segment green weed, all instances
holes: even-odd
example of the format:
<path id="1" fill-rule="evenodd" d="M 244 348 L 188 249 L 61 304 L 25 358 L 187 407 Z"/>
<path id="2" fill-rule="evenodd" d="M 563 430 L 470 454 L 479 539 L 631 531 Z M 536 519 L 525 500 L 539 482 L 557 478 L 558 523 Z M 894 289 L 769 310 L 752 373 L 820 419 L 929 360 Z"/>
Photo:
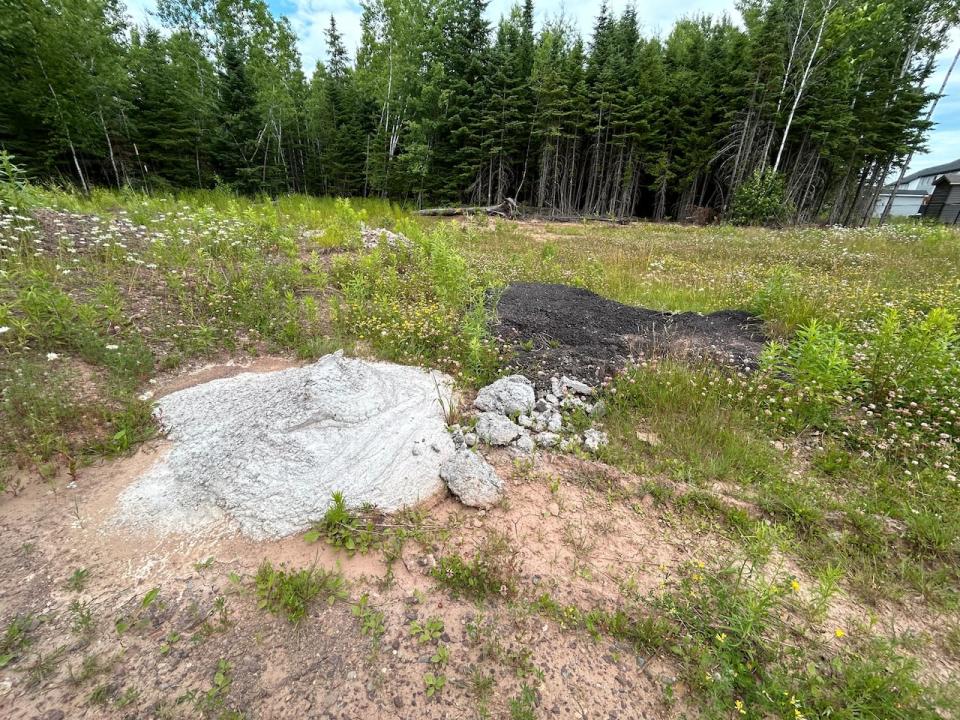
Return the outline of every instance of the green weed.
<path id="1" fill-rule="evenodd" d="M 284 569 L 275 569 L 269 561 L 263 560 L 254 578 L 255 590 L 258 597 L 260 607 L 276 614 L 283 614 L 293 625 L 301 622 L 309 610 L 311 604 L 318 598 L 322 598 L 329 604 L 346 598 L 346 583 L 342 576 L 335 572 L 329 572 L 319 568 L 308 568 L 295 571 L 288 571 Z"/>
<path id="2" fill-rule="evenodd" d="M 67 588 L 75 592 L 79 592 L 84 589 L 89 579 L 89 571 L 85 568 L 78 568 L 71 574 L 66 583 Z"/>
<path id="3" fill-rule="evenodd" d="M 368 594 L 364 593 L 353 606 L 352 612 L 359 620 L 361 624 L 361 634 L 371 637 L 374 641 L 378 641 L 383 635 L 385 631 L 384 617 L 383 613 L 370 607 Z"/>
<path id="4" fill-rule="evenodd" d="M 444 624 L 441 618 L 437 617 L 431 617 L 422 623 L 418 621 L 412 622 L 409 629 L 410 635 L 414 637 L 422 644 L 434 642 L 439 639 L 444 630 Z"/>
<path id="5" fill-rule="evenodd" d="M 39 619 L 32 615 L 17 615 L 8 624 L 0 637 L 0 669 L 6 667 L 19 659 L 32 643 L 32 633 L 40 623 Z"/>
<path id="6" fill-rule="evenodd" d="M 456 596 L 463 596 L 482 601 L 486 601 L 496 598 L 510 598 L 516 594 L 516 561 L 515 554 L 504 537 L 497 535 L 489 536 L 470 559 L 465 559 L 457 555 L 448 555 L 440 557 L 431 572 L 432 577 L 441 585 L 447 588 Z"/>
<path id="7" fill-rule="evenodd" d="M 447 680 L 446 675 L 429 672 L 424 674 L 423 678 L 427 697 L 430 698 L 441 693 L 446 685 Z"/>

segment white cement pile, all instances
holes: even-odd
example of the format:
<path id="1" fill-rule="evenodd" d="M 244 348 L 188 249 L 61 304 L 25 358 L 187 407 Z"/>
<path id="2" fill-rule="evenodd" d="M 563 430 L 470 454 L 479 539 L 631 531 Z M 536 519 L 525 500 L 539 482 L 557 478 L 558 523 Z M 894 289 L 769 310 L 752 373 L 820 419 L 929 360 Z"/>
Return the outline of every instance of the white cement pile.
<path id="1" fill-rule="evenodd" d="M 217 526 L 234 527 L 257 540 L 297 533 L 322 516 L 334 490 L 342 490 L 350 507 L 370 503 L 388 512 L 418 502 L 444 487 L 438 469 L 455 451 L 444 422 L 443 408 L 451 403 L 452 383 L 448 376 L 418 368 L 346 358 L 337 352 L 305 367 L 260 374 L 247 373 L 178 391 L 158 400 L 156 411 L 174 444 L 168 454 L 120 495 L 118 521 L 149 531 L 188 533 Z"/>

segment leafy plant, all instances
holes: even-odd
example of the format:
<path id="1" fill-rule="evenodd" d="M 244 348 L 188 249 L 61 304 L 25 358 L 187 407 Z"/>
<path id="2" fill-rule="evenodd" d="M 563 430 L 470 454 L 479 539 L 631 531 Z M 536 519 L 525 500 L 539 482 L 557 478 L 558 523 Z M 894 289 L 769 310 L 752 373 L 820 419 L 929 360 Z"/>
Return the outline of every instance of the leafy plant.
<path id="1" fill-rule="evenodd" d="M 117 617 L 115 621 L 115 629 L 119 637 L 123 637 L 129 630 L 140 630 L 149 625 L 149 618 L 146 616 L 149 609 L 158 603 L 160 588 L 156 587 L 148 591 L 141 600 L 134 612 L 128 615 L 122 615 Z"/>
<path id="2" fill-rule="evenodd" d="M 519 695 L 510 699 L 509 706 L 511 720 L 535 720 L 536 716 L 537 694 L 533 688 L 525 684 L 522 684 Z"/>
<path id="3" fill-rule="evenodd" d="M 283 614 L 293 624 L 299 623 L 305 616 L 311 604 L 316 598 L 323 596 L 330 605 L 337 600 L 346 598 L 346 583 L 342 576 L 334 572 L 327 572 L 319 568 L 309 568 L 296 571 L 287 571 L 283 569 L 275 569 L 269 561 L 263 560 L 254 578 L 255 587 L 260 607 L 276 614 Z"/>
<path id="4" fill-rule="evenodd" d="M 785 177 L 771 169 L 758 169 L 735 190 L 729 217 L 730 222 L 736 225 L 778 225 L 783 222 L 790 216 L 792 209 L 786 199 Z"/>
<path id="5" fill-rule="evenodd" d="M 333 491 L 331 504 L 326 511 L 322 520 L 303 536 L 307 542 L 315 542 L 324 536 L 329 544 L 344 549 L 351 555 L 357 551 L 364 555 L 376 543 L 377 535 L 373 523 L 362 519 L 347 507 L 345 497 L 342 491 Z"/>
<path id="6" fill-rule="evenodd" d="M 85 587 L 89 579 L 89 571 L 85 568 L 77 568 L 68 579 L 66 584 L 67 588 L 76 592 L 82 591 Z"/>
<path id="7" fill-rule="evenodd" d="M 213 675 L 211 687 L 196 697 L 194 703 L 196 708 L 203 718 L 209 718 L 213 720 L 242 720 L 243 716 L 239 711 L 228 708 L 227 700 L 233 681 L 232 664 L 224 658 L 219 658 L 216 669 Z"/>
<path id="8" fill-rule="evenodd" d="M 353 615 L 359 619 L 361 624 L 361 634 L 372 637 L 375 640 L 379 640 L 383 635 L 385 631 L 384 617 L 383 613 L 370 607 L 368 594 L 364 593 L 354 605 L 352 609 Z"/>
<path id="9" fill-rule="evenodd" d="M 443 667 L 448 663 L 450 655 L 448 647 L 442 643 L 439 643 L 430 659 L 431 663 L 439 667 Z"/>
<path id="10" fill-rule="evenodd" d="M 778 408 L 778 414 L 788 426 L 798 428 L 808 423 L 821 428 L 829 426 L 834 409 L 845 401 L 845 393 L 851 392 L 863 382 L 863 378 L 853 364 L 849 346 L 840 327 L 823 324 L 814 319 L 800 329 L 793 340 L 785 345 L 774 342 L 768 345 L 762 356 L 762 363 L 770 377 L 770 381 L 803 392 L 803 401 L 795 406 Z"/>
<path id="11" fill-rule="evenodd" d="M 17 660 L 32 643 L 31 633 L 40 622 L 34 615 L 17 615 L 9 623 L 0 637 L 0 670 Z"/>
<path id="12" fill-rule="evenodd" d="M 438 617 L 430 617 L 424 622 L 415 621 L 410 624 L 410 635 L 415 636 L 420 644 L 427 643 L 438 640 L 444 631 L 444 624 L 442 619 Z"/>
<path id="13" fill-rule="evenodd" d="M 427 698 L 432 697 L 440 693 L 446 685 L 447 680 L 445 676 L 446 675 L 429 672 L 423 675 Z"/>
<path id="14" fill-rule="evenodd" d="M 441 556 L 431 571 L 432 577 L 442 585 L 450 589 L 455 596 L 464 596 L 479 600 L 487 600 L 497 597 L 506 598 L 514 596 L 516 592 L 516 578 L 515 554 L 503 536 L 492 536 L 487 538 L 471 559 L 467 560 L 457 555 Z"/>
<path id="15" fill-rule="evenodd" d="M 72 616 L 71 625 L 71 629 L 75 634 L 84 636 L 91 634 L 95 626 L 92 609 L 90 608 L 89 603 L 78 600 L 73 600 L 68 608 Z"/>

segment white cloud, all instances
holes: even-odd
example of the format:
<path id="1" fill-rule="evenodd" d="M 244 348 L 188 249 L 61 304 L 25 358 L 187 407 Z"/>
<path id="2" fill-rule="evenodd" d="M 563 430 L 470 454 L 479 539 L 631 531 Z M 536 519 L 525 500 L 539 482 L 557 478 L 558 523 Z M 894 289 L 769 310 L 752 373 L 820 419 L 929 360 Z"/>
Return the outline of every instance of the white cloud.
<path id="1" fill-rule="evenodd" d="M 142 26 L 149 23 L 156 25 L 157 21 L 150 16 L 156 9 L 155 0 L 125 0 L 126 11 L 126 15 L 130 17 L 135 24 Z"/>
<path id="2" fill-rule="evenodd" d="M 667 34 L 675 21 L 683 17 L 701 14 L 719 16 L 725 12 L 735 20 L 739 22 L 739 14 L 730 0 L 675 0 L 669 3 L 655 0 L 640 0 L 632 3 L 636 9 L 642 30 L 647 36 Z M 535 18 L 538 28 L 546 21 L 562 15 L 573 23 L 585 40 L 589 39 L 597 15 L 600 9 L 600 3 L 566 2 L 562 0 L 535 0 Z M 507 15 L 516 0 L 492 0 L 488 8 L 488 15 L 494 24 L 501 15 Z M 629 0 L 608 0 L 608 13 L 618 15 L 630 4 Z"/>
<path id="3" fill-rule="evenodd" d="M 351 57 L 355 56 L 361 37 L 360 21 L 361 17 L 361 9 L 358 3 L 351 0 L 289 0 L 293 10 L 286 14 L 298 37 L 298 46 L 301 54 L 304 69 L 308 76 L 312 73 L 318 60 L 326 60 L 327 50 L 325 32 L 328 27 L 331 15 L 335 18 L 338 30 L 343 37 L 344 45 Z"/>

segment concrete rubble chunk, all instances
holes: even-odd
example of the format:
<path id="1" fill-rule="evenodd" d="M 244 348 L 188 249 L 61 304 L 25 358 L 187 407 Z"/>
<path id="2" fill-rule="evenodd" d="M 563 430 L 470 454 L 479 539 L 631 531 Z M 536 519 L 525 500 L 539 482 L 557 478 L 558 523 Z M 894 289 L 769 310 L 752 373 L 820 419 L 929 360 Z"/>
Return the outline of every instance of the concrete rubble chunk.
<path id="1" fill-rule="evenodd" d="M 511 444 L 512 446 L 524 454 L 530 454 L 534 452 L 536 447 L 534 440 L 528 433 L 525 432 Z"/>
<path id="2" fill-rule="evenodd" d="M 593 428 L 590 428 L 584 432 L 583 439 L 584 445 L 589 451 L 594 452 L 598 451 L 600 447 L 605 446 L 608 442 L 608 438 L 607 433 Z"/>
<path id="3" fill-rule="evenodd" d="M 472 450 L 460 449 L 440 467 L 440 475 L 451 492 L 466 505 L 485 509 L 497 504 L 504 494 L 504 484 L 493 468 L 482 456 Z"/>
<path id="4" fill-rule="evenodd" d="M 550 448 L 557 446 L 560 441 L 560 436 L 555 433 L 549 432 L 540 432 L 534 438 L 536 444 L 541 447 Z"/>
<path id="5" fill-rule="evenodd" d="M 573 392 L 578 394 L 590 396 L 594 394 L 594 388 L 580 381 L 563 376 L 561 380 L 563 387 Z"/>
<path id="6" fill-rule="evenodd" d="M 479 415 L 475 428 L 478 438 L 489 445 L 498 446 L 508 445 L 524 433 L 523 429 L 507 417 L 495 412 L 484 412 Z"/>
<path id="7" fill-rule="evenodd" d="M 486 412 L 495 412 L 507 415 L 530 413 L 533 408 L 536 399 L 533 384 L 525 377 L 521 375 L 512 375 L 498 380 L 480 390 L 474 402 L 474 406 L 479 410 Z"/>
<path id="8" fill-rule="evenodd" d="M 554 433 L 558 433 L 562 428 L 562 416 L 560 412 L 554 411 L 550 416 L 547 425 L 547 430 Z"/>
<path id="9" fill-rule="evenodd" d="M 408 238 L 402 234 L 393 232 L 384 228 L 370 228 L 361 222 L 361 237 L 364 248 L 369 250 L 376 249 L 381 243 L 385 243 L 389 248 L 410 247 L 412 244 Z"/>
<path id="10" fill-rule="evenodd" d="M 370 503 L 387 512 L 422 501 L 443 488 L 439 469 L 454 453 L 454 440 L 446 428 L 443 407 L 452 404 L 452 379 L 419 368 L 348 358 L 337 352 L 309 365 L 269 373 L 246 373 L 204 383 L 161 397 L 155 411 L 168 431 L 172 449 L 119 496 L 117 522 L 152 532 L 195 532 L 207 529 L 238 530 L 255 539 L 277 538 L 303 530 L 325 513 L 333 491 L 341 490 L 350 506 Z"/>

